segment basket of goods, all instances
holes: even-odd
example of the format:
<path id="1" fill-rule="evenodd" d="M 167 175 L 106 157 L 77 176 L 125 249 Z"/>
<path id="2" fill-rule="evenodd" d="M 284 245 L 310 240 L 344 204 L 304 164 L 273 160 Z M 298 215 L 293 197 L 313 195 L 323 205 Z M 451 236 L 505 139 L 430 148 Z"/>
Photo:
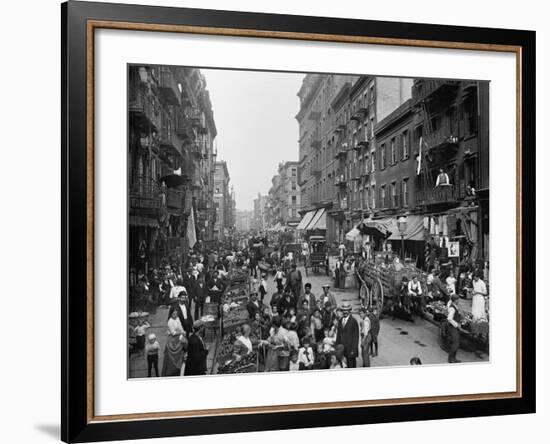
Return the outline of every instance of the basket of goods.
<path id="1" fill-rule="evenodd" d="M 229 360 L 222 364 L 218 366 L 217 373 L 222 374 L 248 373 L 257 371 L 257 352 L 253 352 L 243 356 L 239 359 L 233 359 Z"/>
<path id="2" fill-rule="evenodd" d="M 249 321 L 249 316 L 248 312 L 245 307 L 240 307 L 240 308 L 232 310 L 224 314 L 223 325 L 225 331 L 231 331 L 235 328 Z"/>
<path id="3" fill-rule="evenodd" d="M 218 347 L 217 358 L 218 364 L 222 364 L 228 361 L 231 357 L 233 353 L 234 347 L 234 343 L 236 340 L 236 336 L 233 332 L 225 335 L 220 343 Z"/>
<path id="4" fill-rule="evenodd" d="M 470 330 L 472 334 L 479 335 L 488 335 L 489 331 L 489 324 L 488 320 L 484 319 L 478 319 L 476 320 L 471 322 L 470 326 Z"/>

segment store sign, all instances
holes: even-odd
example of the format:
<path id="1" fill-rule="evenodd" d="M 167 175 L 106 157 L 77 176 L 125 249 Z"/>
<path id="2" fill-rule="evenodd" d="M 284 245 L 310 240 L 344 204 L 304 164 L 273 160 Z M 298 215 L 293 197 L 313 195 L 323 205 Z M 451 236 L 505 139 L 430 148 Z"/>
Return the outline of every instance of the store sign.
<path id="1" fill-rule="evenodd" d="M 460 253 L 460 245 L 458 241 L 452 241 L 448 242 L 448 256 L 451 257 L 459 257 Z"/>

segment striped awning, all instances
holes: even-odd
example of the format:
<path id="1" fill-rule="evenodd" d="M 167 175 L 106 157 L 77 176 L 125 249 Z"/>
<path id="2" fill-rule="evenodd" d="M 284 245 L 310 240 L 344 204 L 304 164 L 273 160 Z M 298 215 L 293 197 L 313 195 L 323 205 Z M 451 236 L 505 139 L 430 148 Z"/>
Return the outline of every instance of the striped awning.
<path id="1" fill-rule="evenodd" d="M 326 229 L 326 213 L 325 208 L 322 208 L 318 210 L 309 224 L 306 229 L 309 230 L 322 229 Z"/>
<path id="2" fill-rule="evenodd" d="M 297 229 L 301 230 L 305 230 L 308 225 L 309 225 L 317 211 L 318 210 L 313 210 L 306 213 L 296 228 Z"/>

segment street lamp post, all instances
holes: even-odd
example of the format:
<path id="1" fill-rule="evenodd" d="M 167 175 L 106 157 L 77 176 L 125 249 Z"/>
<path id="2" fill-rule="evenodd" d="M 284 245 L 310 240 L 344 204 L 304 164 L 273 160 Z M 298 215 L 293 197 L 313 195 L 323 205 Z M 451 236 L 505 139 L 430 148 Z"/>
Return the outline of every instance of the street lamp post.
<path id="1" fill-rule="evenodd" d="M 401 237 L 401 257 L 404 262 L 404 237 L 407 227 L 407 220 L 406 216 L 400 216 L 397 221 L 398 229 L 400 233 Z"/>

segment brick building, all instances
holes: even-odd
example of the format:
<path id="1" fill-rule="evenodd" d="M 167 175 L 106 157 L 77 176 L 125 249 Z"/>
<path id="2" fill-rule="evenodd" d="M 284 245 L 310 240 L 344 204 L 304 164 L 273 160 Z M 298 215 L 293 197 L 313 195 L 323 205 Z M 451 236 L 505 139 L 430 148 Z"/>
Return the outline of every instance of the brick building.
<path id="1" fill-rule="evenodd" d="M 161 259 L 169 256 L 183 258 L 189 247 L 186 235 L 188 222 L 193 219 L 198 240 L 208 241 L 211 237 L 214 218 L 213 191 L 213 166 L 215 159 L 214 140 L 217 134 L 209 96 L 204 78 L 198 69 L 152 65 L 131 65 L 128 70 L 128 109 L 129 135 L 128 158 L 129 210 L 129 250 L 130 280 L 134 280 L 137 272 L 143 272 L 158 265 Z M 195 217 L 190 219 L 191 211 Z"/>
<path id="2" fill-rule="evenodd" d="M 331 75 L 308 75 L 304 79 L 299 95 L 301 104 L 300 111 L 296 117 L 299 123 L 300 183 L 302 190 L 302 200 L 301 213 L 303 217 L 297 228 L 305 231 L 325 233 L 329 242 L 343 242 L 346 233 L 368 213 L 370 193 L 374 184 L 374 176 L 370 174 L 376 167 L 376 149 L 374 128 L 377 123 L 410 98 L 412 80 L 406 79 L 365 76 Z"/>

